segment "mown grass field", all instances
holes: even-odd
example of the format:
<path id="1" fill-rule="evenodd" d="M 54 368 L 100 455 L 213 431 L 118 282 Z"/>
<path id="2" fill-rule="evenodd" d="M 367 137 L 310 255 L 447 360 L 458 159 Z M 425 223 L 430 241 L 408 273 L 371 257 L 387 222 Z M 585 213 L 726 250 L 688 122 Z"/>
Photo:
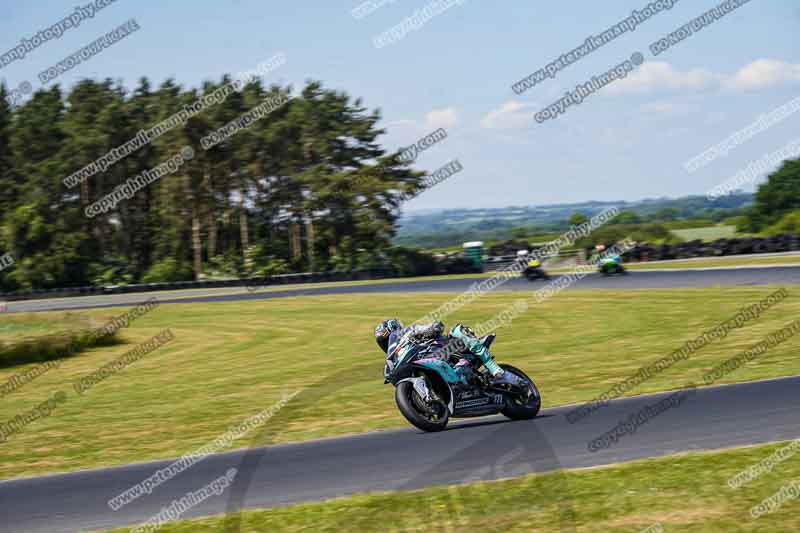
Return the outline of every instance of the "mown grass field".
<path id="1" fill-rule="evenodd" d="M 103 324 L 97 323 L 89 324 L 84 317 L 76 313 L 51 313 L 46 316 L 30 313 L 24 314 L 10 314 L 0 315 L 0 344 L 14 342 L 26 338 L 71 331 L 83 327 L 94 326 L 99 327 Z"/>
<path id="2" fill-rule="evenodd" d="M 620 532 L 639 533 L 647 528 L 661 525 L 662 530 L 694 533 L 769 532 L 800 531 L 800 500 L 789 500 L 771 513 L 753 519 L 749 510 L 772 496 L 790 481 L 800 479 L 800 462 L 794 457 L 778 465 L 772 471 L 737 489 L 727 486 L 728 479 L 765 458 L 785 443 L 711 452 L 684 454 L 603 467 L 524 476 L 511 479 L 413 491 L 361 495 L 320 502 L 241 513 L 241 533 L 270 532 L 295 533 L 303 531 L 328 532 L 454 531 L 539 532 Z M 226 518 L 220 516 L 165 524 L 159 531 L 166 533 L 225 532 Z"/>
<path id="3" fill-rule="evenodd" d="M 7 315 L 0 325 L 0 368 L 14 368 L 23 365 L 53 361 L 73 356 L 92 347 L 107 347 L 120 344 L 114 333 L 100 335 L 96 332 L 102 325 L 90 317 L 76 313 L 62 313 L 64 314 L 46 317 L 33 314 L 21 314 Z"/>
<path id="4" fill-rule="evenodd" d="M 625 264 L 626 268 L 633 270 L 662 269 L 671 269 L 725 267 L 777 265 L 786 266 L 800 265 L 800 255 L 794 255 L 792 256 L 750 257 L 727 256 L 695 259 L 689 260 L 676 260 L 667 262 L 645 263 L 635 263 Z"/>
<path id="5" fill-rule="evenodd" d="M 732 238 L 736 236 L 736 227 L 729 225 L 717 225 L 712 226 L 697 228 L 671 230 L 672 233 L 686 241 L 690 241 L 699 239 L 708 242 L 724 238 Z"/>
<path id="6" fill-rule="evenodd" d="M 248 437 L 236 443 L 237 448 L 407 426 L 394 404 L 392 387 L 382 381 L 383 358 L 372 338 L 372 329 L 381 319 L 396 316 L 409 323 L 453 298 L 455 294 L 408 294 L 325 296 L 237 302 L 161 305 L 121 331 L 127 345 L 92 349 L 73 358 L 1 399 L 0 424 L 35 406 L 60 389 L 69 397 L 50 417 L 38 420 L 0 445 L 0 479 L 175 457 L 208 443 L 233 425 L 273 405 L 285 393 L 304 391 L 271 421 L 259 441 Z M 741 306 L 753 303 L 775 290 L 767 287 L 678 290 L 570 291 L 534 306 L 500 331 L 492 350 L 499 360 L 521 367 L 537 380 L 546 407 L 592 399 L 641 367 L 679 348 L 683 342 L 732 317 Z M 789 297 L 751 322 L 631 391 L 635 394 L 671 389 L 699 380 L 704 372 L 800 316 L 799 288 L 789 286 Z M 176 339 L 78 396 L 72 388 L 73 381 L 98 369 L 168 327 Z M 727 382 L 800 374 L 796 339 L 789 340 L 725 378 Z M 487 295 L 447 317 L 448 326 L 460 321 L 473 325 L 492 318 L 526 293 L 500 292 Z M 123 313 L 124 308 L 87 311 L 99 321 Z M 30 366 L 0 370 L 0 383 Z"/>

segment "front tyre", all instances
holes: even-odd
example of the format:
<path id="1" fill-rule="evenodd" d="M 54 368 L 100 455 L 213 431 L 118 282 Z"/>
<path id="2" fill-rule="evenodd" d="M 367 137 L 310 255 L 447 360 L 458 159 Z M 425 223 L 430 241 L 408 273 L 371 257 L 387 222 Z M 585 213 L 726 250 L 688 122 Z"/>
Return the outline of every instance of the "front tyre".
<path id="1" fill-rule="evenodd" d="M 530 389 L 530 396 L 526 399 L 515 397 L 514 398 L 508 397 L 506 407 L 500 412 L 505 416 L 513 420 L 526 420 L 535 418 L 539 412 L 541 407 L 541 396 L 534 382 L 522 371 L 508 364 L 500 364 L 499 366 L 505 370 L 528 382 Z"/>
<path id="2" fill-rule="evenodd" d="M 399 383 L 395 390 L 395 397 L 398 408 L 403 415 L 411 424 L 420 429 L 427 432 L 435 432 L 443 430 L 447 426 L 449 418 L 449 412 L 446 405 L 442 401 L 437 401 L 430 405 L 426 404 L 415 390 L 412 382 L 405 382 Z"/>

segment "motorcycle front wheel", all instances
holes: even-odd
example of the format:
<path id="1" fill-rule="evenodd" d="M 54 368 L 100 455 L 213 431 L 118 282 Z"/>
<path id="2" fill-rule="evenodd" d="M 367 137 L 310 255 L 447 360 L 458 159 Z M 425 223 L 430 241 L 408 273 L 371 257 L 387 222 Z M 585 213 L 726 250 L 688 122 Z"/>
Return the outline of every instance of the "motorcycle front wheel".
<path id="1" fill-rule="evenodd" d="M 528 382 L 531 394 L 527 399 L 517 398 L 509 399 L 507 405 L 501 412 L 505 416 L 513 420 L 526 420 L 534 418 L 538 415 L 541 407 L 541 396 L 533 380 L 527 376 L 524 372 L 510 365 L 504 364 L 500 364 L 501 368 Z"/>
<path id="2" fill-rule="evenodd" d="M 420 429 L 427 432 L 435 432 L 443 430 L 447 426 L 449 419 L 449 412 L 447 407 L 442 401 L 437 401 L 430 405 L 426 405 L 415 390 L 412 382 L 402 382 L 395 388 L 395 397 L 398 408 L 403 415 L 411 424 Z"/>

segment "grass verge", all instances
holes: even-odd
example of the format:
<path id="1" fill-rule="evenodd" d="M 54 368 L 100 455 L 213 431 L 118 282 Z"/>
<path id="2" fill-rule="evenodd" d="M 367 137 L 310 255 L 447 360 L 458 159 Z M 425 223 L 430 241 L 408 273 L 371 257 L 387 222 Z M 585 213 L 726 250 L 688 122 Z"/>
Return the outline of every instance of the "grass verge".
<path id="1" fill-rule="evenodd" d="M 296 505 L 242 513 L 241 533 L 314 531 L 319 532 L 455 531 L 556 532 L 562 531 L 639 533 L 647 528 L 660 525 L 664 531 L 723 533 L 752 531 L 783 532 L 800 530 L 800 501 L 790 499 L 773 512 L 754 520 L 749 510 L 776 493 L 789 481 L 800 478 L 800 462 L 792 460 L 782 463 L 772 471 L 737 489 L 727 486 L 728 479 L 770 455 L 781 445 L 765 445 L 712 452 L 692 453 L 595 468 L 525 476 L 506 480 L 402 492 L 361 495 L 309 504 Z M 224 516 L 165 524 L 159 531 L 166 533 L 196 533 L 224 531 Z"/>
<path id="2" fill-rule="evenodd" d="M 325 401 L 299 400 L 286 406 L 282 422 L 262 442 L 242 439 L 237 448 L 407 426 L 394 404 L 392 386 L 382 384 L 383 358 L 371 337 L 375 323 L 394 315 L 409 323 L 454 298 L 453 294 L 417 293 L 406 295 L 353 294 L 251 301 L 161 305 L 121 332 L 128 345 L 90 349 L 3 398 L 0 407 L 0 424 L 46 400 L 56 389 L 68 391 L 68 399 L 52 416 L 36 421 L 0 445 L 0 479 L 176 457 L 205 445 L 234 425 L 276 403 L 284 393 L 321 391 Z M 756 302 L 775 290 L 774 286 L 706 289 L 613 291 L 609 290 L 568 291 L 531 308 L 500 331 L 492 350 L 498 360 L 521 367 L 538 382 L 545 407 L 589 400 L 708 329 L 733 317 L 739 308 Z M 629 392 L 635 394 L 673 389 L 702 378 L 702 374 L 800 316 L 799 287 L 788 286 L 789 296 L 753 321 L 710 344 Z M 792 338 L 719 381 L 725 383 L 799 374 L 798 341 Z M 72 382 L 112 361 L 168 327 L 176 339 L 111 376 L 80 397 L 72 391 Z M 458 322 L 475 324 L 488 320 L 526 294 L 522 292 L 493 292 L 446 317 L 449 327 Z M 86 313 L 101 322 L 121 311 L 101 308 Z M 15 374 L 9 370 L 0 370 L 0 384 Z"/>
<path id="3" fill-rule="evenodd" d="M 99 325 L 92 322 L 88 317 L 71 313 L 61 315 L 47 316 L 29 314 L 7 315 L 0 324 L 0 368 L 8 368 L 26 364 L 46 362 L 73 356 L 93 347 L 104 346 L 113 346 L 119 343 L 115 333 L 98 335 L 96 331 Z"/>
<path id="4" fill-rule="evenodd" d="M 662 269 L 708 268 L 717 267 L 758 266 L 769 266 L 778 265 L 785 266 L 800 265 L 800 255 L 794 256 L 748 257 L 727 256 L 712 258 L 704 258 L 688 260 L 676 260 L 667 262 L 647 263 L 635 263 L 625 264 L 626 268 L 633 270 Z"/>

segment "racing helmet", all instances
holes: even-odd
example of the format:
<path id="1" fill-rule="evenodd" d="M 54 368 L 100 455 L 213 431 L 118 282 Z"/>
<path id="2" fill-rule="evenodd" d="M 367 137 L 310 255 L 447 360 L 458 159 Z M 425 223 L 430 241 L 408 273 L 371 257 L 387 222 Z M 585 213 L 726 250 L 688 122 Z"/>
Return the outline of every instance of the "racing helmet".
<path id="1" fill-rule="evenodd" d="M 394 331 L 404 329 L 401 321 L 397 319 L 389 319 L 384 321 L 375 328 L 374 333 L 376 342 L 381 349 L 383 353 L 387 353 L 390 335 Z"/>

